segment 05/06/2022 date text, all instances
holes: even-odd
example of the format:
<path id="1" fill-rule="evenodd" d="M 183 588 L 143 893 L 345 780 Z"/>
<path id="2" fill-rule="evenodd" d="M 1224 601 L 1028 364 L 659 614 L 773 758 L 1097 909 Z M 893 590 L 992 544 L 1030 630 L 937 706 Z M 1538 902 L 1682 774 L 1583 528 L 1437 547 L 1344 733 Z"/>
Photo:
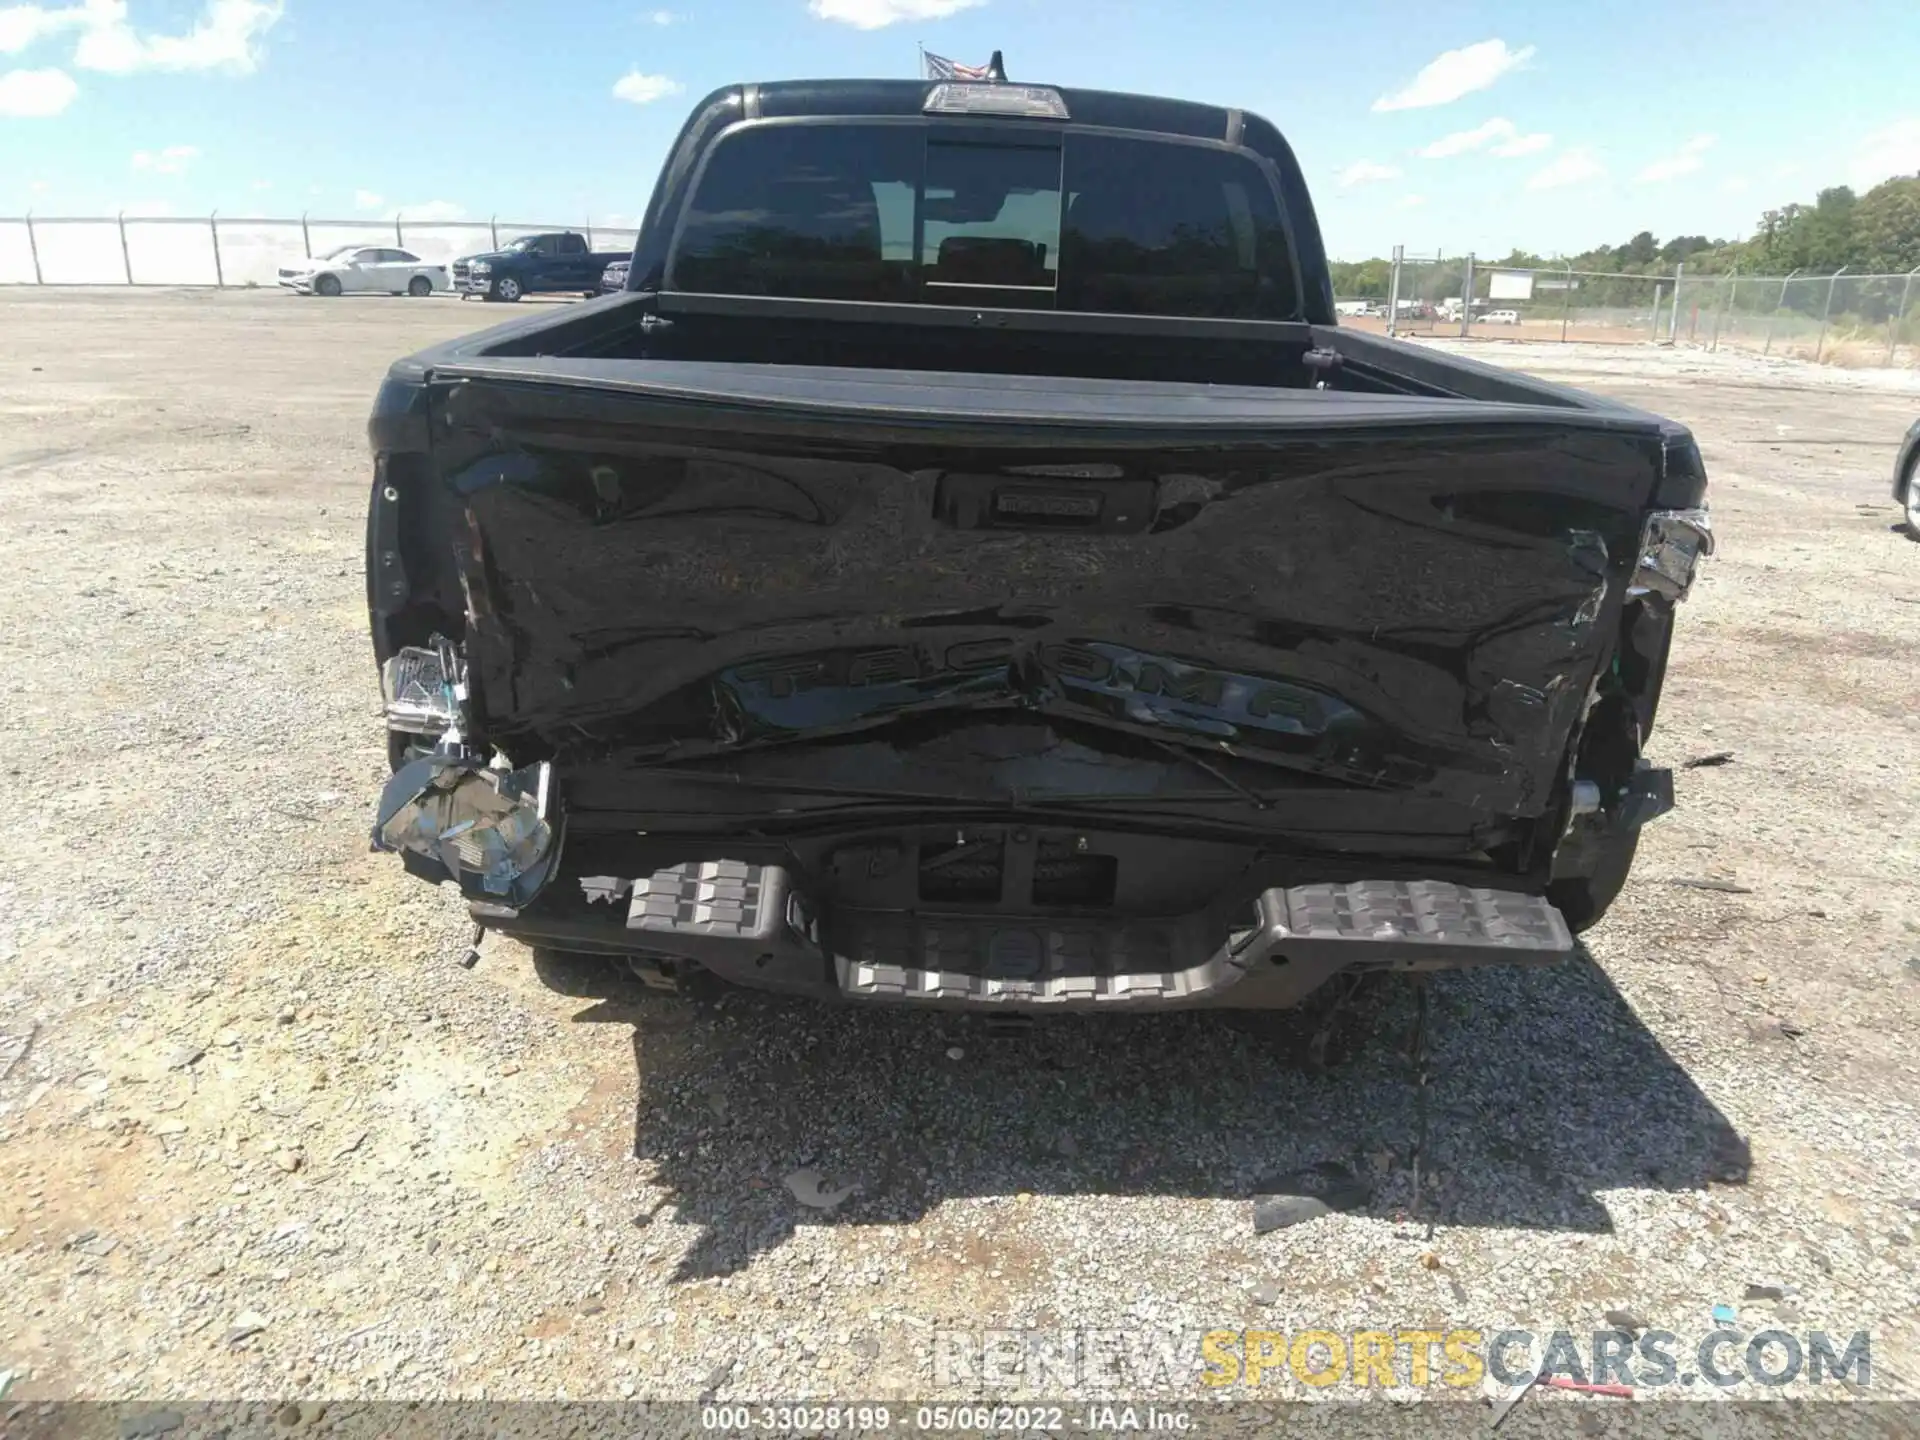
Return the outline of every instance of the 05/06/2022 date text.
<path id="1" fill-rule="evenodd" d="M 936 1433 L 1027 1434 L 1035 1432 L 1092 1433 L 1181 1433 L 1191 1429 L 1191 1418 L 1185 1410 L 1147 1405 L 1101 1403 L 1070 1409 L 1059 1405 L 960 1404 L 912 1405 L 860 1404 L 836 1405 L 707 1405 L 701 1411 L 701 1429 L 722 1432 L 760 1431 L 787 1434 L 870 1434 L 894 1430 Z"/>

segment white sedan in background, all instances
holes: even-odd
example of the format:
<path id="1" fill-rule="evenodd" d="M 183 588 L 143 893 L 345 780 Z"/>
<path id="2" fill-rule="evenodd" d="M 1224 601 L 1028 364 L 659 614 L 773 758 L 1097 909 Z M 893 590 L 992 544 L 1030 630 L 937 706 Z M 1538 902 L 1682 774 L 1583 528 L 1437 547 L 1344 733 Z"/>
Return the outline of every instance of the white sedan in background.
<path id="1" fill-rule="evenodd" d="M 449 289 L 447 267 L 430 263 L 402 248 L 355 245 L 341 246 L 318 257 L 294 262 L 278 270 L 278 284 L 297 293 L 336 296 L 347 293 L 380 293 L 421 297 Z"/>

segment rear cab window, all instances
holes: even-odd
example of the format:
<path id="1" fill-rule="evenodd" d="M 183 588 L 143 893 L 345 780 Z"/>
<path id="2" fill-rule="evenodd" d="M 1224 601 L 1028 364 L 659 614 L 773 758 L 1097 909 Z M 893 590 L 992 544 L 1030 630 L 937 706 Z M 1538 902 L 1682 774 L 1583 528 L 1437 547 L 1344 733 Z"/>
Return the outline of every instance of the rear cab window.
<path id="1" fill-rule="evenodd" d="M 1298 319 L 1300 301 L 1287 231 L 1265 169 L 1247 154 L 1220 146 L 1108 131 L 1001 125 L 852 122 L 772 122 L 735 130 L 713 147 L 681 222 L 668 267 L 668 289 L 718 294 L 986 306 L 1211 318 Z"/>

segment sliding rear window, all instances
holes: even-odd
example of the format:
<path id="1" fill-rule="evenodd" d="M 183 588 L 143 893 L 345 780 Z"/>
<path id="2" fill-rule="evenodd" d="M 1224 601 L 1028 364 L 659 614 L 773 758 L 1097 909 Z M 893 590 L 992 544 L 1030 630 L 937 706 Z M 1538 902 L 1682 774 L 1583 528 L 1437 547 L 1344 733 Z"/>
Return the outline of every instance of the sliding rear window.
<path id="1" fill-rule="evenodd" d="M 1103 133 L 886 124 L 758 125 L 722 139 L 705 168 L 676 243 L 668 287 L 683 291 L 776 297 L 998 306 L 1190 317 L 1294 319 L 1300 315 L 1294 267 L 1274 193 L 1261 167 L 1243 154 L 1201 146 Z"/>

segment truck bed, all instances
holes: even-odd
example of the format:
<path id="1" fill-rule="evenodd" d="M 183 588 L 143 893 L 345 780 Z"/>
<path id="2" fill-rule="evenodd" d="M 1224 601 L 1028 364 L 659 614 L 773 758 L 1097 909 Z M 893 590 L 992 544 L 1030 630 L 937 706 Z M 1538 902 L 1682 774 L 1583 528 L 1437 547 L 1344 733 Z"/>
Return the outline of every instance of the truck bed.
<path id="1" fill-rule="evenodd" d="M 916 372 L 947 370 L 978 375 L 1147 380 L 1273 391 L 1295 389 L 1472 401 L 1605 417 L 1676 432 L 1679 427 L 1647 412 L 1579 390 L 1366 332 L 1303 322 L 1218 320 L 674 294 L 621 293 L 588 306 L 531 315 L 432 348 L 398 363 L 394 374 L 410 378 L 475 366 L 506 374 L 515 360 L 593 362 L 678 359 Z M 620 384 L 620 368 L 575 371 L 599 384 Z"/>

